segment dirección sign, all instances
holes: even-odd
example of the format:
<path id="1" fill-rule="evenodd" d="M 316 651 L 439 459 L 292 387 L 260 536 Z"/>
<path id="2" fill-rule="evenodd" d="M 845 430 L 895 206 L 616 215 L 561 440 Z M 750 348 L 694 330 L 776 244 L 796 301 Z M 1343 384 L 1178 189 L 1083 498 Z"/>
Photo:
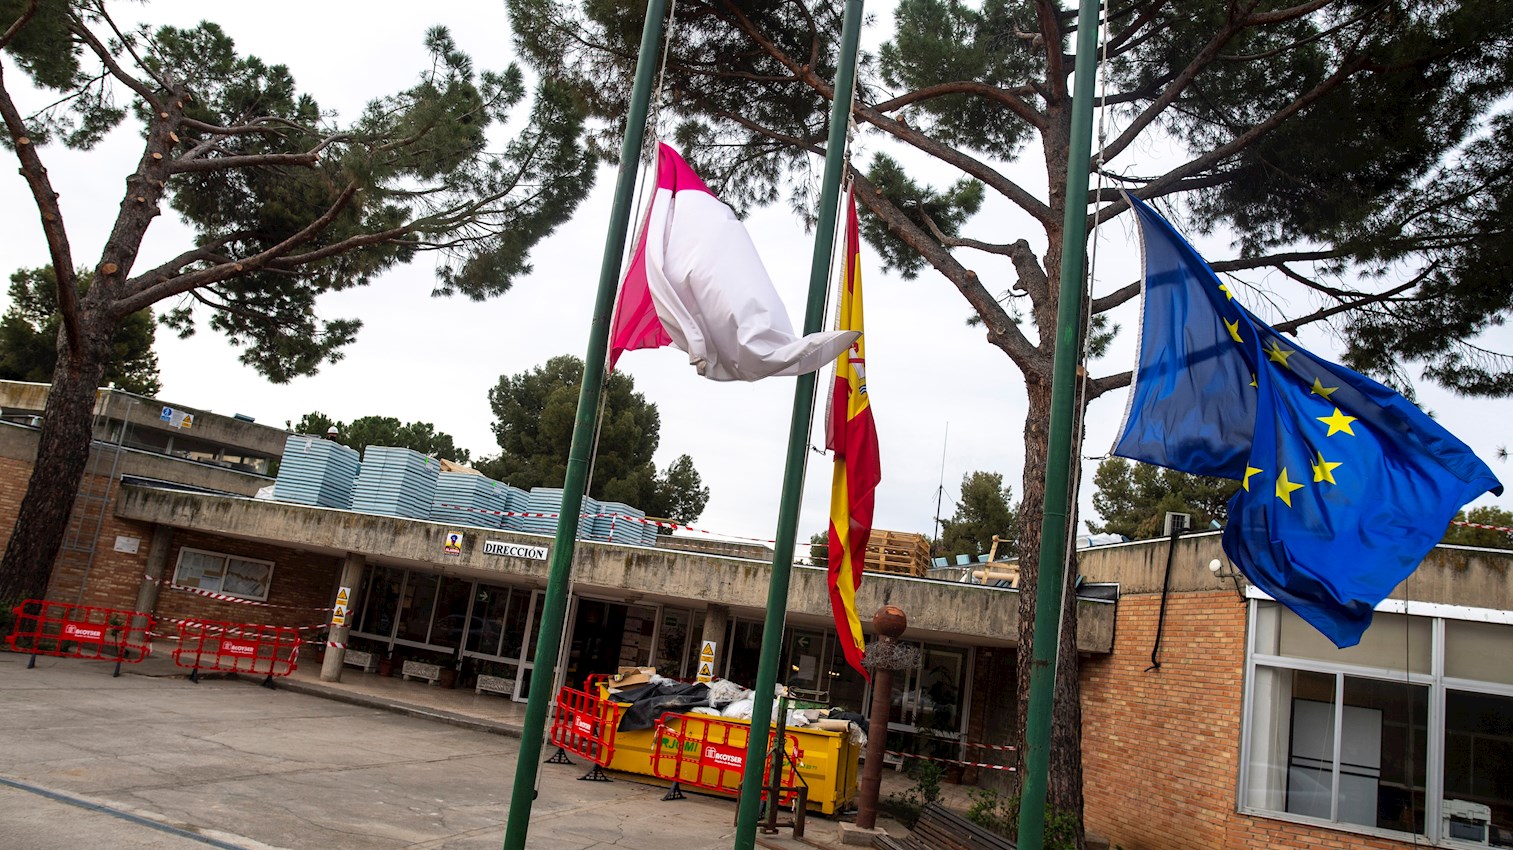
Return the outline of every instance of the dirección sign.
<path id="1" fill-rule="evenodd" d="M 548 556 L 548 548 L 541 546 L 533 546 L 510 543 L 499 541 L 485 541 L 483 548 L 484 554 L 523 558 L 537 560 L 546 560 Z"/>

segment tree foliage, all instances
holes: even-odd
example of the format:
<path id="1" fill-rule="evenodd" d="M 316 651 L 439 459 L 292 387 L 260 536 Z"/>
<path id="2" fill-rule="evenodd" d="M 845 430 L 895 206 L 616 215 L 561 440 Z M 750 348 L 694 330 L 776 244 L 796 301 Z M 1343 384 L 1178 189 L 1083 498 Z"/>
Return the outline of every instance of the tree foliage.
<path id="1" fill-rule="evenodd" d="M 1003 474 L 975 471 L 963 476 L 956 510 L 951 518 L 943 520 L 938 550 L 946 555 L 966 554 L 974 557 L 989 553 L 993 548 L 993 536 L 998 535 L 1002 541 L 997 549 L 1000 555 L 1017 552 L 1017 510 L 1013 502 L 1013 487 L 1003 483 Z"/>
<path id="2" fill-rule="evenodd" d="M 599 500 L 620 502 L 645 510 L 647 514 L 690 524 L 701 515 L 710 495 L 688 455 L 680 455 L 659 474 L 652 459 L 660 443 L 660 419 L 656 406 L 634 389 L 634 379 L 619 371 L 609 373 L 602 391 L 602 414 L 588 495 Z M 522 489 L 563 486 L 583 373 L 582 360 L 563 354 L 534 369 L 511 376 L 502 376 L 488 397 L 496 419 L 493 427 L 501 452 L 480 462 L 476 467 L 488 475 Z"/>
<path id="3" fill-rule="evenodd" d="M 9 292 L 11 306 L 0 320 L 0 379 L 50 383 L 57 360 L 57 335 L 61 320 L 57 304 L 55 275 L 50 267 L 19 270 L 12 274 Z M 102 379 L 126 391 L 154 397 L 161 391 L 156 354 L 153 349 L 156 327 L 152 309 L 146 308 L 121 319 L 110 343 L 110 351 Z M 80 295 L 87 290 L 92 277 L 87 270 L 78 270 L 75 275 Z"/>
<path id="4" fill-rule="evenodd" d="M 1121 534 L 1131 539 L 1146 539 L 1162 535 L 1166 512 L 1191 514 L 1194 529 L 1207 528 L 1213 521 L 1226 522 L 1228 502 L 1238 488 L 1238 482 L 1227 479 L 1193 475 L 1112 456 L 1100 463 L 1094 477 L 1093 506 L 1104 522 L 1086 521 L 1091 532 Z"/>
<path id="5" fill-rule="evenodd" d="M 815 566 L 828 566 L 828 549 L 829 537 L 828 532 L 817 532 L 811 536 L 809 541 L 810 563 Z"/>
<path id="6" fill-rule="evenodd" d="M 163 320 L 183 336 L 205 323 L 241 348 L 243 362 L 278 383 L 337 359 L 361 326 L 355 318 L 322 319 L 315 307 L 324 293 L 367 284 L 383 272 L 428 251 L 439 257 L 436 292 L 480 299 L 502 294 L 527 270 L 530 249 L 568 216 L 591 185 L 595 162 L 582 140 L 585 116 L 573 91 L 560 81 L 544 80 L 530 96 L 521 69 L 479 70 L 440 26 L 423 34 L 429 56 L 410 87 L 376 98 L 345 122 L 296 85 L 288 67 L 238 53 L 230 36 L 215 23 L 124 29 L 111 16 L 108 0 L 0 0 L 0 123 L 40 219 L 54 274 L 60 323 L 58 354 L 34 471 L 0 570 L 0 602 L 43 595 L 87 456 L 90 405 L 121 320 L 166 299 L 176 299 Z M 97 260 L 76 263 L 69 227 L 48 172 L 47 144 L 87 150 L 128 120 L 141 130 L 142 155 L 125 180 L 116 218 Z M 137 262 L 143 239 L 165 206 L 195 233 L 181 252 L 147 269 Z M 25 87 L 45 108 L 28 116 L 16 103 Z M 93 275 L 87 290 L 76 279 L 81 264 Z"/>
<path id="7" fill-rule="evenodd" d="M 407 448 L 420 453 L 466 465 L 470 459 L 470 451 L 456 446 L 452 435 L 437 431 L 432 423 L 420 422 L 402 423 L 396 417 L 368 416 L 356 418 L 349 424 L 334 420 L 319 411 L 306 414 L 294 427 L 297 433 L 324 436 L 334 427 L 337 433 L 331 439 L 360 453 L 370 445 Z"/>
<path id="8" fill-rule="evenodd" d="M 1457 513 L 1454 522 L 1468 522 L 1480 525 L 1493 526 L 1497 528 L 1477 528 L 1452 524 L 1448 529 L 1442 542 L 1452 544 L 1505 549 L 1513 549 L 1513 532 L 1495 530 L 1513 528 L 1513 512 L 1492 506 L 1484 506 Z"/>

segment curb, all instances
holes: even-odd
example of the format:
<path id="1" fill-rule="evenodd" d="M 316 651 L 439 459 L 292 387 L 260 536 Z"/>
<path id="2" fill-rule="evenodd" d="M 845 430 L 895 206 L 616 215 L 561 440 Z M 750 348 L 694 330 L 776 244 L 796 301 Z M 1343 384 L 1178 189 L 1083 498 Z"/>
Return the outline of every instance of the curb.
<path id="1" fill-rule="evenodd" d="M 497 721 L 491 721 L 450 712 L 413 706 L 363 694 L 337 690 L 301 681 L 284 679 L 277 682 L 277 689 L 314 696 L 363 707 L 376 709 L 444 723 L 455 726 L 515 738 L 521 738 L 523 730 L 521 726 Z"/>

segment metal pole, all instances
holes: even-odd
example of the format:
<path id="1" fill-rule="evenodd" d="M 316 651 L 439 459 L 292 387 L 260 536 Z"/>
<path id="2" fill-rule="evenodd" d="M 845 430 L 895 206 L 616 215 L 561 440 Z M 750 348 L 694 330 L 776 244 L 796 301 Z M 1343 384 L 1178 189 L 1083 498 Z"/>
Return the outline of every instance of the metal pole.
<path id="1" fill-rule="evenodd" d="M 754 850 L 764 761 L 771 722 L 776 675 L 784 629 L 789 584 L 810 431 L 816 379 L 813 372 L 797 378 L 764 627 L 745 765 L 739 798 L 734 850 Z M 804 328 L 805 335 L 822 331 L 846 142 L 862 16 L 863 0 L 846 0 L 840 48 L 830 114 L 830 124 Z"/>
<path id="2" fill-rule="evenodd" d="M 1019 850 L 1042 850 L 1054 692 L 1063 593 L 1073 428 L 1079 427 L 1075 416 L 1076 366 L 1079 358 L 1088 192 L 1099 0 L 1080 0 L 1071 131 L 1069 144 L 1058 308 L 1041 545 L 1038 567 L 1030 689 L 1025 738 L 1025 774 L 1021 788 L 1018 842 Z"/>
<path id="3" fill-rule="evenodd" d="M 526 841 L 554 676 L 540 666 L 556 662 L 568 598 L 570 574 L 581 505 L 589 468 L 621 261 L 627 237 L 654 73 L 661 43 L 665 0 L 649 0 L 622 147 L 613 206 L 607 231 L 578 404 L 555 538 L 548 566 L 548 581 L 535 656 L 537 667 L 533 673 L 516 767 L 503 847 L 507 850 L 525 850 Z"/>

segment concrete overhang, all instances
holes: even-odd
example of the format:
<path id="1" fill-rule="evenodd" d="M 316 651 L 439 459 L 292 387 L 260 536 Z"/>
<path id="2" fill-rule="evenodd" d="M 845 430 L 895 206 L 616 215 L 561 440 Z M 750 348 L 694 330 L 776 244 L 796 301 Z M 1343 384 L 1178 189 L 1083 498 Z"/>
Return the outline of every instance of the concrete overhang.
<path id="1" fill-rule="evenodd" d="M 116 514 L 121 518 L 341 557 L 349 553 L 364 555 L 368 562 L 488 580 L 524 582 L 545 586 L 547 560 L 485 553 L 484 543 L 491 541 L 551 549 L 551 537 L 224 495 L 197 493 L 126 482 L 116 501 Z M 768 562 L 702 553 L 579 540 L 575 548 L 572 576 L 574 592 L 591 596 L 598 592 L 617 599 L 726 605 L 760 615 L 765 609 L 771 566 Z M 1016 643 L 1019 597 L 1015 590 L 867 572 L 856 601 L 864 619 L 886 603 L 906 610 L 911 628 L 905 636 L 987 646 L 1011 646 Z M 826 570 L 797 564 L 791 574 L 788 606 L 790 623 L 828 626 L 831 622 Z M 1084 652 L 1108 653 L 1112 648 L 1115 604 L 1103 600 L 1078 600 L 1078 647 Z M 461 554 L 444 554 L 448 534 L 462 533 Z"/>

